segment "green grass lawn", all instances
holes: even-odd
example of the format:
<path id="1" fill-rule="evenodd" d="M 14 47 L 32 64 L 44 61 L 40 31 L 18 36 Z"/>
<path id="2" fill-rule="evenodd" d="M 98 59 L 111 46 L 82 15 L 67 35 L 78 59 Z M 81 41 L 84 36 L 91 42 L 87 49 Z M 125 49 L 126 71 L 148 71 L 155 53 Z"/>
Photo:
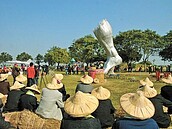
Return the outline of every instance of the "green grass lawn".
<path id="1" fill-rule="evenodd" d="M 111 94 L 110 100 L 111 99 L 114 106 L 114 107 L 118 109 L 119 107 L 119 100 L 121 96 L 122 95 L 126 93 L 133 92 L 135 92 L 138 87 L 139 85 L 140 87 L 139 80 L 144 79 L 147 77 L 149 77 L 152 82 L 154 82 L 154 86 L 158 93 L 160 92 L 160 88 L 166 84 L 160 81 L 156 81 L 156 79 L 155 77 L 151 77 L 148 73 L 141 72 L 136 72 L 130 73 L 116 73 L 121 75 L 119 79 L 117 79 L 113 77 L 109 77 L 105 76 L 106 81 L 107 80 L 105 83 L 93 84 L 95 83 L 91 84 L 96 87 L 102 86 L 110 90 Z M 43 81 L 43 80 L 46 82 L 51 82 L 52 75 L 55 73 L 60 73 L 64 74 L 64 78 L 62 81 L 62 82 L 65 86 L 66 90 L 68 94 L 73 95 L 75 91 L 76 86 L 80 81 L 80 77 L 83 75 L 65 75 L 65 72 L 50 72 L 50 74 L 45 76 L 40 77 L 39 81 L 39 83 L 42 77 L 43 79 L 41 85 L 40 84 L 38 85 L 41 91 L 41 89 L 46 86 L 45 85 Z M 13 82 L 12 76 L 10 76 L 9 75 L 8 80 L 12 86 L 12 80 Z M 135 80 L 134 82 L 130 81 L 134 76 Z M 40 99 L 40 95 L 38 95 L 37 98 Z"/>

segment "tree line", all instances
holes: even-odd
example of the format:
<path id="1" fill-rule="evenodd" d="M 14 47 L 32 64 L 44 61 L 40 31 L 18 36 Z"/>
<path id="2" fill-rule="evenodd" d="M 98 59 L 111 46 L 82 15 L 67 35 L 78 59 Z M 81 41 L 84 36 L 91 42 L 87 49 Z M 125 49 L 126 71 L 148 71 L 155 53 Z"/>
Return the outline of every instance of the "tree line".
<path id="1" fill-rule="evenodd" d="M 144 30 L 136 30 L 132 29 L 134 30 L 130 30 L 123 32 L 119 32 L 119 34 L 113 37 L 113 39 L 114 45 L 120 55 L 125 63 L 129 64 L 137 62 L 141 60 L 142 58 L 142 62 L 145 63 L 149 61 L 149 57 L 152 55 L 156 54 L 160 56 L 164 61 L 172 61 L 172 30 L 170 30 L 167 34 L 162 36 L 156 33 L 156 31 L 148 30 L 150 29 Z M 94 36 L 90 35 L 85 36 L 78 39 L 74 40 L 69 48 L 62 48 L 55 46 L 46 51 L 45 55 L 38 54 L 34 59 L 29 53 L 23 52 L 17 55 L 16 60 L 25 61 L 29 59 L 33 59 L 38 63 L 42 61 L 46 62 L 50 65 L 54 65 L 56 63 L 69 63 L 70 59 L 73 58 L 77 61 L 86 62 L 84 63 L 89 63 L 97 61 L 105 61 L 106 59 L 106 54 L 103 48 L 98 42 L 98 41 Z M 12 56 L 8 53 L 3 51 L 0 55 L 0 63 L 8 61 L 13 60 Z"/>

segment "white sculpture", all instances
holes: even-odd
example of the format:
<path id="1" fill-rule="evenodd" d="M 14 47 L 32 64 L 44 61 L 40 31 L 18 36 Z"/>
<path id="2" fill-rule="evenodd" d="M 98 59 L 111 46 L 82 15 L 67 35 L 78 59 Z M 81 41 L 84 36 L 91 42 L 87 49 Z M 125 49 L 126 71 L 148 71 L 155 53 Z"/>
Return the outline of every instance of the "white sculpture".
<path id="1" fill-rule="evenodd" d="M 94 28 L 94 33 L 97 38 L 99 42 L 104 48 L 106 52 L 107 56 L 107 60 L 104 65 L 104 73 L 107 74 L 114 73 L 113 70 L 114 72 L 114 67 L 122 63 L 122 58 L 119 56 L 117 51 L 114 46 L 113 41 L 112 33 L 112 29 L 109 23 L 105 18 L 98 26 L 95 30 Z"/>

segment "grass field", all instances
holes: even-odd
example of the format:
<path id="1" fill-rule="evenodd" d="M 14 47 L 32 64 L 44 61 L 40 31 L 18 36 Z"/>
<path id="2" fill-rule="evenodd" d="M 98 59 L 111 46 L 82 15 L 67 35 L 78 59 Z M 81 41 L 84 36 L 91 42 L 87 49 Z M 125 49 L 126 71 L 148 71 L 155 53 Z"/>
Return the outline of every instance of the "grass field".
<path id="1" fill-rule="evenodd" d="M 135 92 L 138 87 L 139 85 L 140 87 L 139 80 L 146 79 L 144 78 L 149 77 L 152 82 L 154 82 L 154 86 L 158 93 L 160 92 L 160 88 L 166 84 L 160 81 L 156 81 L 156 78 L 151 76 L 147 73 L 143 72 L 127 72 L 125 73 L 116 73 L 120 75 L 120 77 L 118 78 L 105 76 L 106 81 L 105 83 L 93 84 L 95 83 L 91 84 L 95 87 L 103 86 L 104 87 L 110 90 L 111 94 L 110 100 L 111 99 L 114 106 L 114 107 L 118 109 L 119 107 L 119 100 L 121 96 L 122 95 L 129 92 Z M 42 77 L 42 83 L 38 85 L 40 89 L 41 90 L 44 86 L 45 88 L 44 80 L 46 83 L 51 82 L 52 75 L 55 73 L 60 73 L 64 74 L 64 78 L 62 81 L 62 82 L 65 86 L 66 90 L 68 94 L 73 95 L 75 91 L 76 86 L 80 81 L 80 77 L 83 75 L 65 75 L 65 73 L 63 72 L 53 72 L 51 71 L 49 75 L 43 76 L 40 77 L 39 81 L 39 83 Z M 8 80 L 12 86 L 12 76 L 10 76 L 9 75 Z M 37 98 L 40 99 L 40 95 L 38 95 Z M 134 77 L 134 81 L 133 79 Z"/>

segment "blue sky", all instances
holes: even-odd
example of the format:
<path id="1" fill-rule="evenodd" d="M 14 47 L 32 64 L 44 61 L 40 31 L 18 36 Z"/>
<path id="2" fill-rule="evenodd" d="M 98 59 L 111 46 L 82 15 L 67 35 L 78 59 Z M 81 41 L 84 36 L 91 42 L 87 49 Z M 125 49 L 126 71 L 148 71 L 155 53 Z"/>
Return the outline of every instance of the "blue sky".
<path id="1" fill-rule="evenodd" d="M 142 29 L 140 30 L 150 29 L 156 31 L 159 35 L 164 35 L 169 32 L 172 28 L 172 0 L 0 0 L 0 52 L 7 52 L 15 57 L 22 52 L 26 52 L 34 58 L 38 53 L 44 55 L 51 47 L 55 46 L 63 48 L 67 48 L 72 45 L 73 40 L 77 39 L 86 35 L 91 34 L 93 35 L 93 30 L 103 19 L 107 19 L 111 25 L 113 29 L 113 34 L 114 36 L 121 32 L 133 29 Z"/>

